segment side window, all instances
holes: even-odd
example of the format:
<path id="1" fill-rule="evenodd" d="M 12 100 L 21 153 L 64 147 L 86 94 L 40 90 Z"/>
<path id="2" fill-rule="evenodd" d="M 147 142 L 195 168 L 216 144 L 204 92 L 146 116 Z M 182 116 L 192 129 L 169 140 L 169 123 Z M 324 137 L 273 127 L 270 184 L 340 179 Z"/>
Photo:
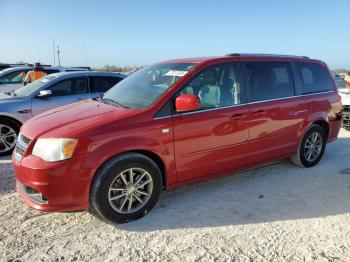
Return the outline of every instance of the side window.
<path id="1" fill-rule="evenodd" d="M 312 63 L 302 63 L 298 62 L 296 65 L 298 71 L 300 76 L 302 87 L 302 93 L 304 94 L 308 94 L 333 90 L 333 83 L 331 78 L 328 72 L 321 65 Z"/>
<path id="2" fill-rule="evenodd" d="M 91 80 L 92 78 L 91 92 L 99 92 L 103 93 L 107 91 L 121 80 L 121 79 L 114 77 L 92 77 Z"/>
<path id="3" fill-rule="evenodd" d="M 201 99 L 202 109 L 217 108 L 235 105 L 241 103 L 240 92 L 240 88 L 239 63 L 226 63 L 209 67 L 201 72 L 196 76 L 188 83 L 183 87 L 179 94 L 192 94 L 196 95 Z"/>
<path id="4" fill-rule="evenodd" d="M 8 83 L 19 83 L 23 82 L 24 79 L 28 70 L 22 70 L 20 71 L 12 72 L 5 75 L 0 78 L 0 82 L 1 84 Z"/>
<path id="5" fill-rule="evenodd" d="M 52 91 L 52 96 L 64 96 L 71 95 L 84 94 L 88 93 L 88 86 L 87 79 L 86 77 L 83 77 L 79 78 L 75 78 L 64 80 L 56 84 L 55 84 L 49 88 L 48 89 Z"/>
<path id="6" fill-rule="evenodd" d="M 245 66 L 247 74 L 248 92 L 248 96 L 249 102 L 261 101 L 280 98 L 293 96 L 295 92 L 294 91 L 294 85 L 290 68 L 289 63 L 285 62 L 246 62 Z"/>
<path id="7" fill-rule="evenodd" d="M 73 86 L 73 79 L 67 79 L 55 84 L 49 88 L 48 89 L 52 91 L 52 96 L 65 96 L 70 95 L 72 94 Z"/>
<path id="8" fill-rule="evenodd" d="M 82 77 L 80 78 L 75 78 L 74 81 L 74 87 L 71 94 L 73 95 L 78 94 L 84 94 L 88 93 L 88 82 L 87 77 Z"/>

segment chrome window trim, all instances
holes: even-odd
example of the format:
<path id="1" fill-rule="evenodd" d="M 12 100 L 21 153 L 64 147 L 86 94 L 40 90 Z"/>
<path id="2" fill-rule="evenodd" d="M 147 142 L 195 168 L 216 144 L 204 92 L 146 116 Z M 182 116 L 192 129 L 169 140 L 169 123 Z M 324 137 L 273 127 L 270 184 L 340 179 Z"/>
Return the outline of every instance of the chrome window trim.
<path id="1" fill-rule="evenodd" d="M 260 101 L 251 102 L 233 105 L 231 106 L 219 107 L 201 110 L 191 112 L 181 113 L 179 114 L 166 116 L 153 118 L 155 120 L 181 116 L 186 115 L 194 114 L 211 111 L 216 110 L 224 109 L 233 108 L 241 106 L 245 106 L 253 104 L 269 102 L 274 101 L 284 100 L 289 99 L 302 97 L 319 95 L 322 94 L 333 93 L 337 92 L 333 90 L 334 91 L 326 91 L 315 93 L 310 94 L 298 95 L 286 97 L 271 99 Z"/>

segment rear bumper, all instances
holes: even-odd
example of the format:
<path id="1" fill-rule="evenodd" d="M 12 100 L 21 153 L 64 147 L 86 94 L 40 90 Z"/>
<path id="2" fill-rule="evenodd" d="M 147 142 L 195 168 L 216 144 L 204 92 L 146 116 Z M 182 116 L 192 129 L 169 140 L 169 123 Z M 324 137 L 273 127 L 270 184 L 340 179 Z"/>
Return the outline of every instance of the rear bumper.
<path id="1" fill-rule="evenodd" d="M 71 166 L 69 160 L 52 163 L 48 163 L 34 156 L 30 156 L 23 158 L 20 162 L 15 159 L 14 155 L 12 156 L 13 166 L 16 179 L 16 189 L 26 203 L 33 208 L 38 210 L 50 212 L 51 211 L 68 211 L 79 210 L 88 208 L 89 203 L 86 188 L 88 188 L 87 179 L 79 179 L 80 173 L 76 166 Z"/>
<path id="2" fill-rule="evenodd" d="M 337 120 L 333 120 L 329 122 L 329 128 L 328 143 L 335 141 L 337 139 L 342 123 L 340 116 L 339 116 Z"/>

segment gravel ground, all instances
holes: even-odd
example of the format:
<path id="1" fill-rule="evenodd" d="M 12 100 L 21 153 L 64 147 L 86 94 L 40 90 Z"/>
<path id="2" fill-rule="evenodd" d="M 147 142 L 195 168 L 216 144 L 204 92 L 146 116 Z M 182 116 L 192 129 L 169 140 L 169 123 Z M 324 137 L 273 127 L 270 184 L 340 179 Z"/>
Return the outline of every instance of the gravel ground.
<path id="1" fill-rule="evenodd" d="M 15 183 L 9 158 L 0 158 L 0 261 L 12 260 L 35 261 L 41 260 L 60 261 L 90 260 L 95 261 L 143 261 L 147 260 L 170 261 L 272 261 L 350 261 L 350 172 L 344 169 L 350 168 L 350 132 L 342 130 L 338 140 L 328 145 L 324 158 L 316 167 L 308 169 L 297 168 L 286 161 L 247 172 L 195 185 L 188 186 L 172 192 L 164 192 L 154 210 L 143 219 L 126 224 L 113 226 L 102 222 L 88 212 L 43 213 L 30 209 L 20 198 L 14 189 Z"/>

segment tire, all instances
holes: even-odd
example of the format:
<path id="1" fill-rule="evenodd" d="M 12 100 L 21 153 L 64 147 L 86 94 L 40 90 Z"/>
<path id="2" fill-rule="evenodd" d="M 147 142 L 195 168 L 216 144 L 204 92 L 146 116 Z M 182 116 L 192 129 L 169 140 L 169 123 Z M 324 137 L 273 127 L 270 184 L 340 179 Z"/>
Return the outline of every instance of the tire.
<path id="1" fill-rule="evenodd" d="M 146 156 L 138 153 L 127 153 L 108 160 L 97 172 L 93 180 L 90 192 L 90 200 L 93 210 L 104 219 L 112 223 L 124 223 L 141 218 L 149 212 L 155 205 L 159 198 L 162 187 L 162 177 L 160 169 L 154 161 Z M 127 186 L 128 183 L 133 181 L 133 185 Z M 147 185 L 145 183 L 151 180 Z M 134 177 L 131 180 L 130 176 Z"/>
<path id="2" fill-rule="evenodd" d="M 20 128 L 18 124 L 13 121 L 5 119 L 0 119 L 0 156 L 4 156 L 9 155 L 11 154 L 15 147 Z"/>
<path id="3" fill-rule="evenodd" d="M 321 159 L 324 153 L 325 148 L 327 140 L 326 132 L 324 128 L 318 125 L 315 124 L 314 123 L 304 135 L 299 146 L 297 153 L 291 157 L 291 161 L 296 165 L 300 167 L 303 167 L 308 168 L 316 165 Z M 311 147 L 310 141 L 312 141 L 312 137 L 315 133 L 320 138 L 321 144 L 319 148 L 315 146 L 313 147 L 315 151 L 317 151 L 315 156 L 314 157 L 310 157 L 310 145 Z"/>

